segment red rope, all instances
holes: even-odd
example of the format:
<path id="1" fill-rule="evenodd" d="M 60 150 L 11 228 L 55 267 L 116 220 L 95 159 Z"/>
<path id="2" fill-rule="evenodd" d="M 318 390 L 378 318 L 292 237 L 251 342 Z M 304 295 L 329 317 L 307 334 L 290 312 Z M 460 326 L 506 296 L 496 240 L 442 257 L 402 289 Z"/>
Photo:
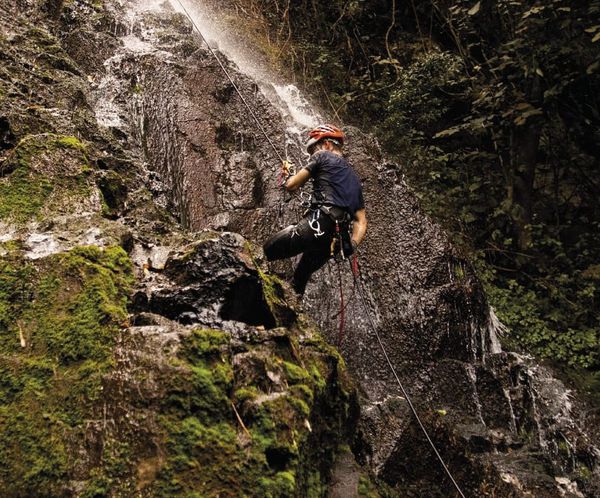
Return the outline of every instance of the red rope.
<path id="1" fill-rule="evenodd" d="M 343 340 L 344 336 L 345 318 L 345 310 L 343 288 L 342 278 L 340 266 L 338 263 L 338 275 L 340 294 L 340 311 L 339 315 L 340 317 L 338 335 L 338 339 L 337 343 L 338 347 L 341 347 Z"/>
<path id="2" fill-rule="evenodd" d="M 278 187 L 282 187 L 285 183 L 285 177 L 286 175 L 284 170 L 282 168 L 279 173 L 277 182 L 278 186 Z"/>
<path id="3" fill-rule="evenodd" d="M 346 305 L 344 299 L 343 286 L 341 270 L 339 262 L 337 266 L 338 270 L 338 275 L 340 295 L 340 309 L 337 315 L 339 319 L 338 339 L 337 344 L 339 348 L 343 341 L 345 333 L 345 313 Z M 356 252 L 354 252 L 351 261 L 351 268 L 354 278 L 353 293 L 356 286 L 356 282 L 359 276 L 359 271 L 358 258 Z M 339 232 L 339 228 L 336 226 L 336 232 Z"/>
<path id="4" fill-rule="evenodd" d="M 356 252 L 354 252 L 352 256 L 352 260 L 351 265 L 353 274 L 355 279 L 359 277 L 359 273 L 358 258 Z"/>

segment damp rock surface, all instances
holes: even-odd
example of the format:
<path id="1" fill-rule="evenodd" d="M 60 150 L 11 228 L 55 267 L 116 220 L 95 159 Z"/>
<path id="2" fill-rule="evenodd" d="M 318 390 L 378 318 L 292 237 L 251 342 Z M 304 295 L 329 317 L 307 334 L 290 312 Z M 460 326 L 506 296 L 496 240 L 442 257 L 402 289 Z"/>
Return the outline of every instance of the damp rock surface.
<path id="1" fill-rule="evenodd" d="M 144 81 L 133 78 L 140 68 L 153 73 L 152 62 L 145 66 L 142 59 L 165 44 L 172 49 L 171 64 L 197 50 L 188 25 L 170 9 L 166 17 L 149 14 L 154 28 L 150 41 L 139 40 L 143 27 L 136 18 L 141 2 L 0 2 L 2 64 L 0 86 L 0 366 L 0 495 L 10 497 L 302 496 L 325 494 L 336 453 L 355 427 L 356 397 L 340 355 L 325 342 L 285 284 L 265 271 L 256 245 L 238 234 L 188 231 L 181 224 L 176 178 L 155 167 L 157 158 L 137 121 Z M 113 77 L 112 69 L 130 67 L 126 82 Z M 253 162 L 244 155 L 231 158 L 236 168 Z M 197 185 L 211 185 L 200 174 Z"/>
<path id="2" fill-rule="evenodd" d="M 500 350 L 496 319 L 474 274 L 440 228 L 423 214 L 398 165 L 387 163 L 373 137 L 349 128 L 347 154 L 364 184 L 370 230 L 360 250 L 360 278 L 356 283 L 345 266 L 340 273 L 348 304 L 344 336 L 339 335 L 339 274 L 334 261 L 315 275 L 301 304 L 279 277 L 289 277 L 291 262 L 264 265 L 259 247 L 269 234 L 298 217 L 300 208 L 278 190 L 279 156 L 256 130 L 256 123 L 215 60 L 194 33 L 190 22 L 169 3 L 113 0 L 58 2 L 0 0 L 0 52 L 0 305 L 0 435 L 0 489 L 5 496 L 324 496 L 452 496 L 455 491 L 428 445 L 378 347 L 375 329 L 432 439 L 466 496 L 595 496 L 600 493 L 597 442 L 587 433 L 578 397 L 532 358 Z M 273 94 L 216 51 L 280 152 L 302 165 L 301 145 Z"/>

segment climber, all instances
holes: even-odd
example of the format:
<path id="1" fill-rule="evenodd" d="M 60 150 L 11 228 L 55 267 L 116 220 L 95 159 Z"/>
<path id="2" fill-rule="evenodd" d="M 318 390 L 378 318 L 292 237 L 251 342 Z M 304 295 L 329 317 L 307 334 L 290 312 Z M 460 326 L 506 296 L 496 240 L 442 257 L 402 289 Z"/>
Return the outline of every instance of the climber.
<path id="1" fill-rule="evenodd" d="M 266 241 L 263 247 L 267 260 L 271 261 L 290 257 L 303 253 L 293 277 L 293 287 L 299 295 L 303 295 L 311 275 L 320 268 L 333 256 L 347 257 L 354 253 L 365 236 L 367 225 L 361 182 L 348 162 L 342 155 L 342 147 L 344 143 L 344 132 L 333 125 L 321 125 L 310 131 L 306 148 L 311 157 L 307 165 L 295 174 L 291 175 L 286 162 L 283 167 L 287 180 L 283 186 L 291 193 L 299 188 L 312 178 L 313 184 L 310 207 L 299 222 L 289 226 L 275 234 Z M 352 235 L 349 227 L 352 222 Z"/>

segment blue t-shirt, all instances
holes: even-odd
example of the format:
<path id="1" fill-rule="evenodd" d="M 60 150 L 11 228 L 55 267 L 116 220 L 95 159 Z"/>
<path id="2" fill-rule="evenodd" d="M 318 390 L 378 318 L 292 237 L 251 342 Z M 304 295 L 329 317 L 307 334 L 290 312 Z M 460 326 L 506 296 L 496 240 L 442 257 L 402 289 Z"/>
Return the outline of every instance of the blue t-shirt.
<path id="1" fill-rule="evenodd" d="M 319 151 L 312 156 L 306 168 L 309 172 L 313 182 L 312 204 L 326 204 L 346 209 L 354 217 L 357 210 L 364 208 L 364 202 L 361 183 L 358 177 L 347 160 L 341 156 L 329 151 Z"/>

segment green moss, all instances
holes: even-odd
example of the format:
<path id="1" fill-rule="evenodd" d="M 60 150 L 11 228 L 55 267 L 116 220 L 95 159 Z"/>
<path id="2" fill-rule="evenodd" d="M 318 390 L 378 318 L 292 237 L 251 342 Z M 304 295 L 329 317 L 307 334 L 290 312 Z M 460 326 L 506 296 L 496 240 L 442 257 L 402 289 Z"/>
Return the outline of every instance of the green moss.
<path id="1" fill-rule="evenodd" d="M 281 362 L 289 384 L 296 384 L 305 382 L 309 377 L 309 373 L 303 368 L 293 363 L 287 361 Z"/>
<path id="2" fill-rule="evenodd" d="M 170 452 L 169 466 L 166 471 L 185 472 L 192 470 L 197 470 L 203 467 L 214 463 L 214 455 L 218 452 L 223 452 L 231 457 L 236 450 L 236 434 L 231 425 L 224 423 L 219 423 L 208 426 L 202 423 L 198 417 L 187 417 L 176 423 L 169 420 L 162 421 L 171 430 L 167 445 Z M 213 476 L 214 480 L 220 476 Z"/>
<path id="3" fill-rule="evenodd" d="M 307 498 L 320 498 L 328 495 L 328 487 L 323 481 L 323 479 L 319 470 L 314 470 L 309 472 L 306 479 L 305 496 Z"/>
<path id="4" fill-rule="evenodd" d="M 206 329 L 194 329 L 190 337 L 185 339 L 184 344 L 184 354 L 188 360 L 194 362 L 201 358 L 208 358 L 220 355 L 229 343 L 230 339 L 229 334 L 218 330 Z"/>
<path id="5" fill-rule="evenodd" d="M 39 280 L 36 300 L 23 316 L 28 332 L 35 340 L 38 348 L 65 363 L 80 361 L 85 359 L 102 360 L 106 358 L 111 348 L 114 329 L 105 325 L 109 323 L 120 323 L 127 318 L 126 304 L 128 296 L 121 291 L 132 282 L 130 275 L 124 271 L 129 268 L 129 261 L 124 251 L 120 248 L 114 248 L 104 251 L 94 246 L 76 248 L 68 253 L 62 254 L 53 259 L 61 270 L 60 273 L 50 272 Z"/>
<path id="6" fill-rule="evenodd" d="M 583 464 L 578 464 L 576 472 L 579 478 L 585 481 L 591 480 L 593 476 L 593 473 L 591 469 L 587 466 Z"/>
<path id="7" fill-rule="evenodd" d="M 313 380 L 316 384 L 316 386 L 320 389 L 324 389 L 326 385 L 326 381 L 323 377 L 317 365 L 311 365 L 310 369 L 310 373 Z"/>
<path id="8" fill-rule="evenodd" d="M 358 493 L 358 497 L 371 498 L 377 498 L 380 496 L 370 479 L 363 475 L 359 478 Z"/>
<path id="9" fill-rule="evenodd" d="M 86 152 L 87 149 L 84 143 L 76 137 L 72 136 L 61 136 L 56 138 L 56 143 L 58 147 L 68 148 L 81 151 L 82 152 Z"/>
<path id="10" fill-rule="evenodd" d="M 294 473 L 285 471 L 279 472 L 272 478 L 261 477 L 258 482 L 260 492 L 259 496 L 263 496 L 266 498 L 280 498 L 294 496 L 296 488 L 296 481 Z"/>
<path id="11" fill-rule="evenodd" d="M 15 322 L 15 317 L 26 304 L 28 300 L 33 287 L 33 278 L 35 271 L 34 266 L 29 262 L 25 262 L 17 256 L 16 258 L 12 252 L 7 256 L 0 259 L 0 327 L 5 327 Z"/>
<path id="12" fill-rule="evenodd" d="M 85 488 L 81 494 L 81 498 L 109 498 L 112 485 L 110 479 L 104 476 L 100 475 L 89 480 Z"/>
<path id="13" fill-rule="evenodd" d="M 180 362 L 185 371 L 173 385 L 169 397 L 169 404 L 183 410 L 187 413 L 196 413 L 202 417 L 218 419 L 222 417 L 227 417 L 231 414 L 230 395 L 233 388 L 233 372 L 231 364 L 227 360 L 227 346 L 230 339 L 229 335 L 223 332 L 209 329 L 196 329 L 183 341 Z"/>
<path id="14" fill-rule="evenodd" d="M 23 244 L 20 240 L 11 240 L 13 239 L 2 242 L 0 242 L 0 247 L 5 253 L 9 253 L 17 251 L 21 249 Z"/>
<path id="15" fill-rule="evenodd" d="M 362 498 L 395 498 L 399 496 L 399 491 L 392 488 L 384 482 L 372 475 L 363 473 L 359 478 L 358 491 L 358 496 Z"/>
<path id="16" fill-rule="evenodd" d="M 112 365 L 112 351 L 120 322 L 127 316 L 126 303 L 132 281 L 131 264 L 121 248 L 101 249 L 82 247 L 32 263 L 19 260 L 18 254 L 11 254 L 0 261 L 0 308 L 3 312 L 0 328 L 0 434 L 3 443 L 0 447 L 0 495 L 10 491 L 11 496 L 58 496 L 69 478 L 76 453 L 71 445 L 83 438 L 83 420 L 90 416 L 92 407 L 102 394 L 101 378 Z M 118 471 L 117 461 L 107 461 L 112 473 Z M 115 460 L 127 462 L 120 449 Z M 25 296 L 15 303 L 14 296 Z"/>
<path id="17" fill-rule="evenodd" d="M 59 175 L 50 177 L 35 169 L 36 161 L 56 164 L 60 164 L 65 160 L 58 151 L 67 149 L 75 151 L 80 154 L 79 160 L 82 170 L 88 163 L 85 154 L 86 146 L 75 137 L 50 134 L 42 135 L 29 135 L 22 139 L 8 157 L 4 166 L 8 171 L 13 170 L 9 175 L 0 179 L 0 218 L 17 223 L 25 223 L 39 212 L 57 186 L 66 189 L 75 187 L 69 182 L 65 183 L 65 179 Z"/>
<path id="18" fill-rule="evenodd" d="M 289 399 L 290 404 L 297 412 L 301 416 L 306 418 L 309 417 L 311 411 L 309 405 L 302 399 L 298 397 L 292 396 Z"/>
<path id="19" fill-rule="evenodd" d="M 68 452 L 64 439 L 61 435 L 62 425 L 60 420 L 44 412 L 45 407 L 30 403 L 27 411 L 18 411 L 14 405 L 0 406 L 0 432 L 3 442 L 0 448 L 0 461 L 2 465 L 0 472 L 0 488 L 6 493 L 10 491 L 13 496 L 54 496 L 58 489 L 57 484 L 66 477 L 68 466 Z M 31 409 L 35 410 L 37 416 L 32 416 Z"/>
<path id="20" fill-rule="evenodd" d="M 268 305 L 271 307 L 276 306 L 285 306 L 285 302 L 283 298 L 282 285 L 282 281 L 276 276 L 267 274 L 258 269 L 259 276 L 262 282 L 263 292 Z"/>
<path id="21" fill-rule="evenodd" d="M 234 392 L 234 398 L 237 403 L 242 403 L 247 400 L 251 400 L 255 399 L 258 395 L 258 391 L 256 386 L 248 386 L 250 387 L 240 388 Z"/>
<path id="22" fill-rule="evenodd" d="M 297 398 L 305 401 L 310 404 L 312 404 L 315 395 L 314 391 L 314 387 L 312 388 L 306 384 L 298 384 L 290 387 L 290 392 L 293 396 Z"/>
<path id="23" fill-rule="evenodd" d="M 168 379 L 169 390 L 160 422 L 167 435 L 167 460 L 154 485 L 155 497 L 189 496 L 196 491 L 201 496 L 232 496 L 231 490 L 237 489 L 237 480 L 245 459 L 237 444 L 237 433 L 231 405 L 231 394 L 233 390 L 233 371 L 228 351 L 229 335 L 221 331 L 206 329 L 197 329 L 184 339 L 178 357 L 174 362 L 180 374 Z"/>
<path id="24" fill-rule="evenodd" d="M 10 219 L 18 223 L 22 223 L 28 220 L 40 210 L 53 188 L 52 184 L 46 179 L 40 177 L 24 169 L 21 168 L 14 171 L 8 178 L 0 180 L 0 219 Z"/>

